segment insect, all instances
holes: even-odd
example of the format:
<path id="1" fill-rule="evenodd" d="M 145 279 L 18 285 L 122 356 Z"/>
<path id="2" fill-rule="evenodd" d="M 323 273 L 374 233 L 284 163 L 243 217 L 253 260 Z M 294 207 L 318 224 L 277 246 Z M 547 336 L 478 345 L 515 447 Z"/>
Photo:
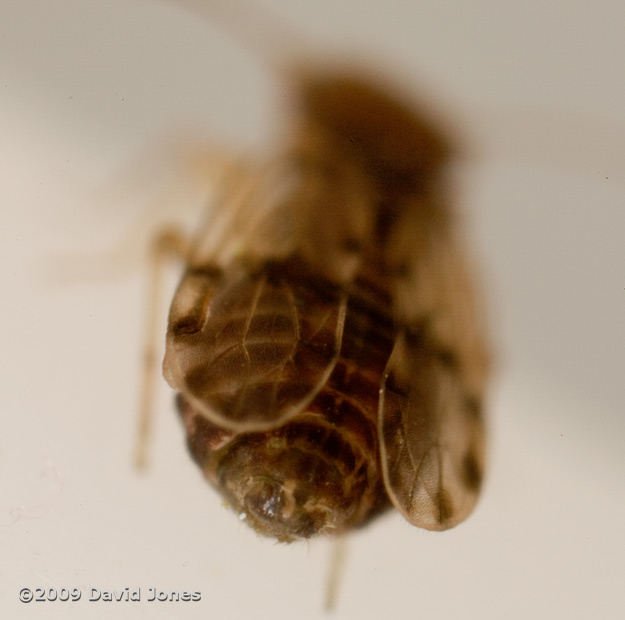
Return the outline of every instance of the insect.
<path id="1" fill-rule="evenodd" d="M 163 368 L 185 427 L 190 451 L 206 477 L 244 521 L 260 533 L 288 542 L 321 534 L 337 535 L 364 525 L 389 508 L 395 507 L 412 525 L 438 531 L 455 526 L 470 514 L 479 494 L 484 468 L 483 394 L 487 377 L 486 351 L 469 275 L 455 226 L 454 213 L 445 196 L 445 171 L 452 152 L 447 136 L 413 106 L 358 71 L 302 67 L 291 73 L 295 117 L 281 150 L 262 163 L 232 164 L 219 186 L 219 196 L 185 257 L 185 271 L 170 308 Z"/>

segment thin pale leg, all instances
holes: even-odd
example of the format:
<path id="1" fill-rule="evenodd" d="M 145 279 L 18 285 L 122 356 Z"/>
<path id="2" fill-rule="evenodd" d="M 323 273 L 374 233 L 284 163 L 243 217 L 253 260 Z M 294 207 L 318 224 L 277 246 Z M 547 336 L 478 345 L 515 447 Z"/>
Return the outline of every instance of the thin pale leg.
<path id="1" fill-rule="evenodd" d="M 159 329 L 159 309 L 163 307 L 162 290 L 163 271 L 166 263 L 174 260 L 186 264 L 191 248 L 191 241 L 173 225 L 165 227 L 153 237 L 149 247 L 148 286 L 143 350 L 142 371 L 137 436 L 135 450 L 135 464 L 138 469 L 146 468 L 148 447 L 152 429 L 155 390 L 158 362 L 160 334 Z M 193 169 L 198 179 L 202 179 L 204 183 L 196 183 L 210 186 L 214 194 L 218 196 L 220 191 L 215 190 L 235 168 L 235 158 L 224 150 L 214 149 L 203 153 L 187 154 L 188 169 Z"/>
<path id="2" fill-rule="evenodd" d="M 175 258 L 184 261 L 187 255 L 188 247 L 188 241 L 181 232 L 171 226 L 157 233 L 150 245 L 149 258 L 149 266 L 146 315 L 143 350 L 142 373 L 137 434 L 135 452 L 135 464 L 137 468 L 142 469 L 146 467 L 148 446 L 152 430 L 155 388 L 155 382 L 158 365 L 159 339 L 159 310 L 162 306 L 162 279 L 165 262 Z"/>
<path id="3" fill-rule="evenodd" d="M 344 571 L 345 562 L 347 554 L 347 538 L 344 536 L 333 540 L 326 588 L 325 611 L 329 612 L 334 610 L 336 606 L 339 587 Z"/>

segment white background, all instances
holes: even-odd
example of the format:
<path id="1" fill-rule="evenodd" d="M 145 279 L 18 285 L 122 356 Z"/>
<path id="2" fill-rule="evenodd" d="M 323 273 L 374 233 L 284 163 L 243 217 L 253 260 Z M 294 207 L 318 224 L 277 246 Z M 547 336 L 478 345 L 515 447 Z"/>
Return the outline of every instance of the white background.
<path id="1" fill-rule="evenodd" d="M 225 509 L 189 459 L 167 385 L 160 388 L 151 469 L 141 476 L 131 464 L 145 304 L 145 276 L 140 258 L 157 219 L 156 202 L 169 204 L 169 220 L 189 221 L 185 195 L 166 174 L 171 137 L 259 150 L 279 128 L 280 91 L 260 56 L 199 17 L 157 0 L 0 0 L 0 291 L 0 613 L 6 618 L 321 618 L 329 546 L 323 541 L 285 547 L 258 538 Z M 353 536 L 335 618 L 624 618 L 625 498 L 624 488 L 625 318 L 625 6 L 621 1 L 441 2 L 350 0 L 267 0 L 265 5 L 320 49 L 347 50 L 385 70 L 407 91 L 440 105 L 461 137 L 467 155 L 457 167 L 455 191 L 488 293 L 491 330 L 498 360 L 490 401 L 490 472 L 479 508 L 464 525 L 444 534 L 417 531 L 392 514 Z M 114 589 L 200 590 L 200 603 L 88 603 L 89 588 Z M 80 603 L 18 603 L 18 591 L 22 587 L 82 588 Z M 127 237 L 134 248 L 115 270 L 110 254 Z"/>

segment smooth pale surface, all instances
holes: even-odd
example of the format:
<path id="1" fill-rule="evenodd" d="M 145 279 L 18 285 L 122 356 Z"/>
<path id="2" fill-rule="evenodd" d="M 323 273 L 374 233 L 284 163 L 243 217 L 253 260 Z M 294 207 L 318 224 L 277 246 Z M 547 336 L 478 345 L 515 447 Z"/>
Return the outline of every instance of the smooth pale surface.
<path id="1" fill-rule="evenodd" d="M 141 254 L 154 225 L 157 198 L 170 205 L 168 220 L 193 222 L 183 204 L 199 204 L 178 191 L 172 204 L 163 137 L 193 135 L 210 143 L 254 148 L 275 136 L 281 94 L 259 57 L 192 15 L 159 1 L 0 0 L 0 264 L 3 302 L 0 329 L 0 615 L 13 618 L 321 618 L 329 546 L 323 542 L 285 547 L 255 537 L 208 489 L 188 456 L 166 385 L 160 384 L 150 472 L 138 476 L 131 464 L 145 303 Z M 483 269 L 499 362 L 491 399 L 490 473 L 479 507 L 466 523 L 445 534 L 420 532 L 392 514 L 352 538 L 336 618 L 378 619 L 393 614 L 424 618 L 616 618 L 625 615 L 623 599 L 625 502 L 623 480 L 625 329 L 625 81 L 623 74 L 625 8 L 622 2 L 438 2 L 338 0 L 312 3 L 292 0 L 266 3 L 321 47 L 362 51 L 409 89 L 442 103 L 473 149 L 457 171 L 455 192 L 464 209 L 473 247 Z M 18 603 L 18 590 L 23 587 L 82 588 L 80 603 Z M 91 589 L 143 588 L 142 603 L 89 603 Z M 202 591 L 199 603 L 148 603 L 147 588 Z M 106 254 L 131 230 L 136 231 L 134 248 L 118 275 L 111 274 Z M 132 166 L 149 151 L 145 166 Z"/>

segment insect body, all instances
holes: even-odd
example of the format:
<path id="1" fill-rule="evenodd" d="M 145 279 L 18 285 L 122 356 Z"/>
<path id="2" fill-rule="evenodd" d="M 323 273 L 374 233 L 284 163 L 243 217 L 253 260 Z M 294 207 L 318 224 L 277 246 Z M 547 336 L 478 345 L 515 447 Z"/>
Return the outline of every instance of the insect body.
<path id="1" fill-rule="evenodd" d="M 482 478 L 484 453 L 481 402 L 486 372 L 485 353 L 474 310 L 471 289 L 444 194 L 444 171 L 451 153 L 446 138 L 415 111 L 368 80 L 350 73 L 302 71 L 297 80 L 297 118 L 283 152 L 264 165 L 233 168 L 221 187 L 222 194 L 194 243 L 170 312 L 164 371 L 169 384 L 178 391 L 177 404 L 188 433 L 188 445 L 205 476 L 254 529 L 285 542 L 322 533 L 337 534 L 364 524 L 393 504 L 414 525 L 434 530 L 448 529 L 463 520 L 475 505 Z"/>

